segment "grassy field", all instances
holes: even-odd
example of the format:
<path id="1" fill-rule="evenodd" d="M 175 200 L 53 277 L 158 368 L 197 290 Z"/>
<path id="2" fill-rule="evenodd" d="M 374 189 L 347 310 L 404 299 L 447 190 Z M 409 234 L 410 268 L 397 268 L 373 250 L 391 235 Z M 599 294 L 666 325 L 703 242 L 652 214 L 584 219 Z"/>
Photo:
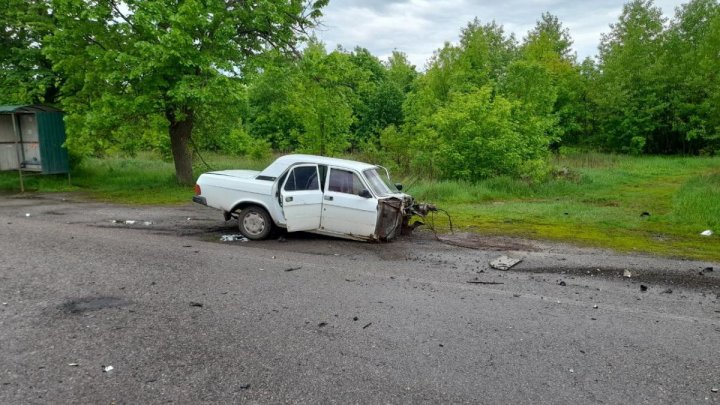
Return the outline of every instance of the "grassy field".
<path id="1" fill-rule="evenodd" d="M 584 153 L 556 157 L 554 163 L 558 174 L 548 182 L 534 185 L 507 178 L 496 178 L 473 184 L 453 182 L 406 182 L 407 191 L 419 200 L 433 202 L 450 212 L 455 230 L 487 234 L 508 235 L 569 242 L 579 245 L 611 248 L 622 251 L 646 252 L 665 256 L 682 257 L 720 261 L 720 235 L 705 237 L 699 233 L 707 229 L 720 233 L 720 158 L 680 157 L 639 157 Z M 131 204 L 186 204 L 192 195 L 192 188 L 175 185 L 172 165 L 146 153 L 134 159 L 87 159 L 73 172 L 72 185 L 62 176 L 34 176 L 26 179 L 26 189 L 39 192 L 77 191 L 92 199 Z M 263 168 L 267 163 L 215 155 L 207 155 L 206 159 L 214 169 L 235 168 Z M 19 192 L 17 172 L 0 173 L 0 191 L 4 193 Z M 196 173 L 208 170 L 205 166 L 197 166 Z M 442 220 L 438 217 L 438 227 L 442 229 Z"/>

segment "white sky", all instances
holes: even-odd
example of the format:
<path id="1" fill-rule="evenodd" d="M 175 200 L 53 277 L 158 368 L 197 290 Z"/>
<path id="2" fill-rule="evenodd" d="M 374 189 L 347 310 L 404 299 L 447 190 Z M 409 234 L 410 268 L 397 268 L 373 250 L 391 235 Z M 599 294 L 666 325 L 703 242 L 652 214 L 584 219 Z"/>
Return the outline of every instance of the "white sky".
<path id="1" fill-rule="evenodd" d="M 446 41 L 456 43 L 461 29 L 477 16 L 483 24 L 495 20 L 507 33 L 513 32 L 518 40 L 522 39 L 545 11 L 549 12 L 558 17 L 565 27 L 569 28 L 579 60 L 596 55 L 601 33 L 609 32 L 609 24 L 616 22 L 621 13 L 624 0 L 575 1 L 571 0 L 498 0 L 494 1 L 458 0 L 330 0 L 330 4 L 323 11 L 322 25 L 315 33 L 332 51 L 339 44 L 350 51 L 357 46 L 366 48 L 381 59 L 385 59 L 396 49 L 405 53 L 418 70 L 423 70 L 426 62 L 436 49 L 441 48 Z M 688 2 L 677 0 L 656 0 L 654 4 L 662 9 L 665 17 L 672 17 L 677 6 Z"/>

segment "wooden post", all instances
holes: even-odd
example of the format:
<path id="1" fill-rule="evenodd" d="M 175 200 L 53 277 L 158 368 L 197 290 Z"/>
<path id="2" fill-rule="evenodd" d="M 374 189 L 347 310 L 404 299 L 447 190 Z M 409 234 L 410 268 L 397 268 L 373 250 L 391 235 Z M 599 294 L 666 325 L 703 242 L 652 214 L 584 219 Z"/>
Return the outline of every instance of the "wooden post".
<path id="1" fill-rule="evenodd" d="M 17 122 L 17 117 L 15 113 L 11 114 L 13 124 L 13 128 L 16 138 L 15 140 L 16 152 L 18 160 L 18 170 L 20 183 L 21 193 L 24 193 L 24 186 L 22 170 L 22 156 L 20 148 L 22 147 L 21 138 L 18 127 Z"/>

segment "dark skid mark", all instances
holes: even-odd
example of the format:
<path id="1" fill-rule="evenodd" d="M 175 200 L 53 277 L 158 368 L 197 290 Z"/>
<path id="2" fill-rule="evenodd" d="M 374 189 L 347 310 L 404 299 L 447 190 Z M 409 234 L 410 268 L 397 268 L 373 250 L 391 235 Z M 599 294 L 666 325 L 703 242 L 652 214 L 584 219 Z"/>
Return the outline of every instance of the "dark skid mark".
<path id="1" fill-rule="evenodd" d="M 59 306 L 60 309 L 66 312 L 74 314 L 80 314 L 89 311 L 95 311 L 110 308 L 117 308 L 126 306 L 130 304 L 130 302 L 121 298 L 115 297 L 105 297 L 102 296 L 98 297 L 87 297 L 69 300 Z"/>

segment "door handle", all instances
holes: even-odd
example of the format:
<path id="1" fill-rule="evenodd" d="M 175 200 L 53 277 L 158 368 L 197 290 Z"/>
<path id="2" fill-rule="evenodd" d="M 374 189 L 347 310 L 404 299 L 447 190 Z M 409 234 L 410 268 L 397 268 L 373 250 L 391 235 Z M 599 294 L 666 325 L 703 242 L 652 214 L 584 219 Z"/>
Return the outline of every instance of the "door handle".
<path id="1" fill-rule="evenodd" d="M 291 202 L 293 201 L 293 197 L 291 196 L 289 196 L 285 198 L 286 203 L 287 202 Z"/>
<path id="2" fill-rule="evenodd" d="M 333 201 L 333 196 L 324 196 L 324 199 L 328 201 Z"/>

